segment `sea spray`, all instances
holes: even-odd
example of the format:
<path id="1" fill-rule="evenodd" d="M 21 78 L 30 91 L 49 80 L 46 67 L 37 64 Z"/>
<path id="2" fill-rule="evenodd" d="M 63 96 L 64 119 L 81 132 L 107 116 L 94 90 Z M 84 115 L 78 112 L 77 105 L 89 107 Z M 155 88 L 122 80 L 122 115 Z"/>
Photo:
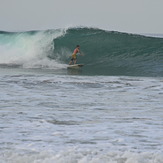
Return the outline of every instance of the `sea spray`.
<path id="1" fill-rule="evenodd" d="M 0 64 L 2 65 L 6 64 L 7 65 L 17 65 L 21 66 L 25 68 L 59 68 L 63 67 L 59 62 L 50 59 L 48 56 L 52 55 L 54 48 L 53 40 L 57 37 L 64 34 L 64 30 L 49 30 L 45 31 L 39 31 L 21 32 L 17 32 L 13 33 L 9 32 L 1 32 L 0 35 L 0 49 L 1 55 Z"/>

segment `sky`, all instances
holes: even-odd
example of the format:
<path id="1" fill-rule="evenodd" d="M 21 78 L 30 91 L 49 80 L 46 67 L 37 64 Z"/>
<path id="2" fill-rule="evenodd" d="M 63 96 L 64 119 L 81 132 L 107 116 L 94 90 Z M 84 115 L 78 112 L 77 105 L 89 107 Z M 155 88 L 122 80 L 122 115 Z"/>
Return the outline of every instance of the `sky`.
<path id="1" fill-rule="evenodd" d="M 0 0 L 0 31 L 20 31 L 39 30 L 54 29 L 72 27 L 80 26 L 100 28 L 101 29 L 132 33 L 148 33 L 163 34 L 163 23 L 162 19 L 163 13 L 163 0 Z"/>

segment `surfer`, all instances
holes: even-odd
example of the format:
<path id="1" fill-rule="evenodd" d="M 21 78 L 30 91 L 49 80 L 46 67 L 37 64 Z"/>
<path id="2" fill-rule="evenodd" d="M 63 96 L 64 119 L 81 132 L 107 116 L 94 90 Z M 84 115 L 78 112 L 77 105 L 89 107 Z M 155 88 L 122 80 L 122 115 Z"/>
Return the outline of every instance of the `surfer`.
<path id="1" fill-rule="evenodd" d="M 69 65 L 73 64 L 71 63 L 76 64 L 77 60 L 77 53 L 80 53 L 80 45 L 77 45 L 71 57 L 71 62 L 70 60 Z"/>

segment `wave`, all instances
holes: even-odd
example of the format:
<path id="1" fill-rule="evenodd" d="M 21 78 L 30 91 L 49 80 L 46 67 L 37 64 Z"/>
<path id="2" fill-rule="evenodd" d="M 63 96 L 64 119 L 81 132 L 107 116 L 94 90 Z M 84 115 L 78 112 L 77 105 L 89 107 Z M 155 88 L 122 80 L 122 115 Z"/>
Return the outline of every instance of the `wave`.
<path id="1" fill-rule="evenodd" d="M 82 73 L 88 75 L 123 75 L 146 76 L 163 76 L 163 38 L 150 37 L 146 36 L 119 32 L 113 31 L 108 31 L 100 29 L 82 27 L 84 28 L 77 28 L 61 29 L 41 31 L 17 32 L 0 32 L 0 56 L 1 54 L 0 64 L 2 65 L 6 64 L 7 65 L 19 65 L 26 68 L 55 68 L 59 69 L 61 68 L 65 68 L 70 59 L 71 54 L 77 44 L 79 44 L 84 55 L 78 57 L 78 63 L 82 63 L 85 64 L 84 68 Z"/>

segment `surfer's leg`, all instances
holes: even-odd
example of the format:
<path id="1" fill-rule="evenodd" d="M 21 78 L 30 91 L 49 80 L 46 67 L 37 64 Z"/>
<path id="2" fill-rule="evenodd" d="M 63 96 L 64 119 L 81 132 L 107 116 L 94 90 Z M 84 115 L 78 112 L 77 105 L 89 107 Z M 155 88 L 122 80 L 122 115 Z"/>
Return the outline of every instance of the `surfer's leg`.
<path id="1" fill-rule="evenodd" d="M 72 57 L 71 60 L 69 63 L 70 66 L 72 64 L 74 59 Z"/>
<path id="2" fill-rule="evenodd" d="M 74 59 L 74 64 L 76 64 L 77 60 L 78 59 Z"/>

